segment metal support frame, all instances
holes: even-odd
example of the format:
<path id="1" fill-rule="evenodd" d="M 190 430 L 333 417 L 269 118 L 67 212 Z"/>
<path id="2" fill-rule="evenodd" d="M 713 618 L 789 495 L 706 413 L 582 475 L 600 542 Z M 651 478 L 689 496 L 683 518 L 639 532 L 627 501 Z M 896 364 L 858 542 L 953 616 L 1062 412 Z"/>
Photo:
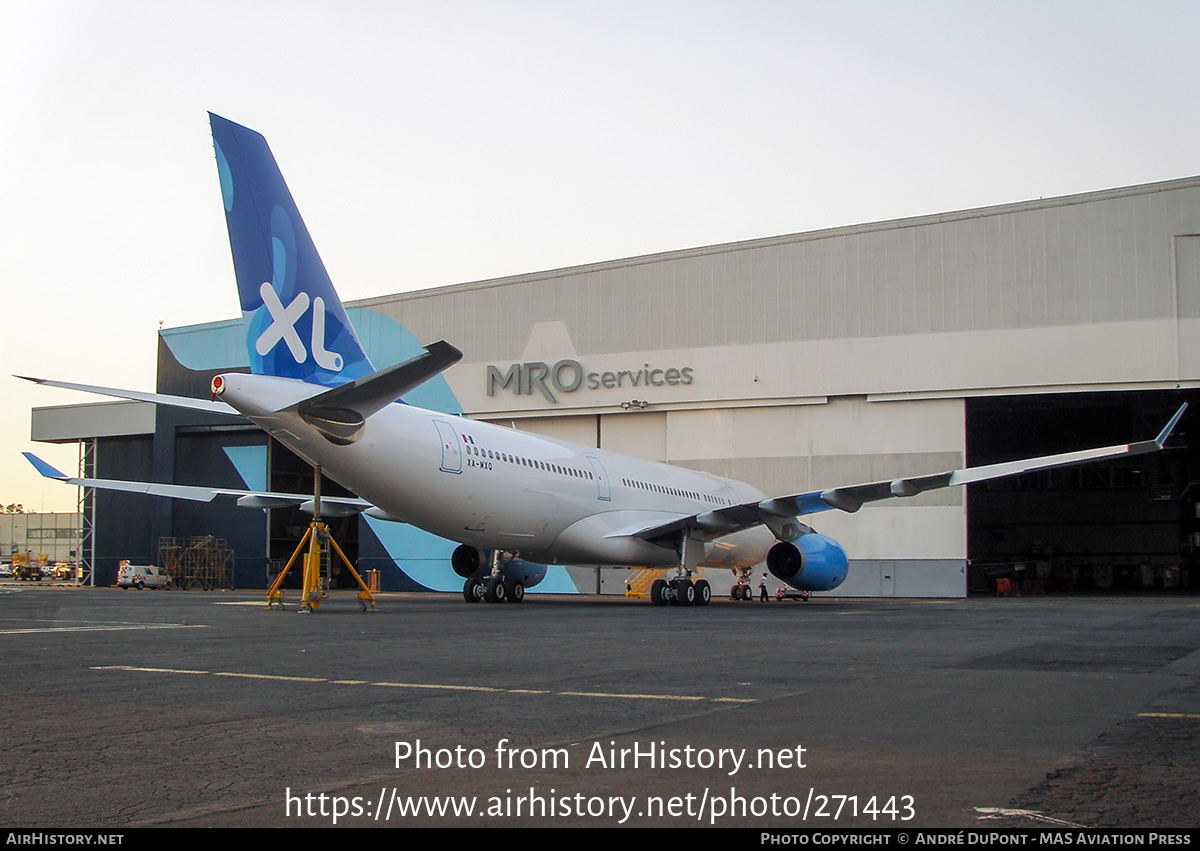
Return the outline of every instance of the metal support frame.
<path id="1" fill-rule="evenodd" d="M 328 545 L 328 552 L 336 553 L 361 588 L 358 598 L 361 610 L 375 610 L 375 597 L 320 519 L 320 491 L 321 467 L 317 464 L 314 469 L 314 510 L 313 519 L 290 559 L 268 590 L 267 599 L 268 609 L 277 604 L 283 609 L 282 583 L 307 543 L 308 549 L 304 557 L 301 597 L 301 612 L 315 612 L 327 590 L 321 586 L 321 569 L 323 557 L 323 546 Z"/>
<path id="2" fill-rule="evenodd" d="M 75 548 L 77 565 L 76 583 L 82 585 L 95 586 L 95 488 L 80 486 L 77 489 L 77 511 L 81 522 L 78 528 Z M 98 438 L 91 438 L 79 441 L 79 455 L 78 474 L 81 479 L 95 478 Z"/>

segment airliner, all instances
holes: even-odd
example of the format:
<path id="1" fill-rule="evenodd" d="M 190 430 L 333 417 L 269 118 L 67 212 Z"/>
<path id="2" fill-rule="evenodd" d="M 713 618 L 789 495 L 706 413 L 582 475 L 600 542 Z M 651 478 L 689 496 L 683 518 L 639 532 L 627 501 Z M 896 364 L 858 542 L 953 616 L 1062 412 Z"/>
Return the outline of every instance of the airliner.
<path id="1" fill-rule="evenodd" d="M 551 439 L 406 404 L 402 397 L 462 359 L 462 352 L 446 341 L 433 342 L 414 358 L 381 370 L 373 368 L 338 297 L 263 135 L 210 113 L 212 133 L 252 372 L 216 375 L 209 400 L 30 378 L 37 383 L 171 406 L 244 416 L 357 496 L 320 500 L 325 515 L 363 512 L 378 519 L 411 524 L 459 544 L 450 558 L 467 601 L 518 602 L 545 577 L 549 564 L 659 568 L 672 578 L 656 580 L 649 594 L 654 605 L 707 605 L 713 593 L 707 580 L 695 578 L 699 567 L 727 568 L 739 574 L 738 588 L 748 595 L 747 572 L 763 561 L 774 576 L 799 592 L 832 591 L 847 577 L 848 559 L 842 546 L 803 522 L 810 515 L 833 509 L 853 513 L 866 503 L 1049 468 L 1160 451 L 1186 409 L 1185 403 L 1152 440 L 912 477 L 771 496 L 744 482 Z M 69 477 L 27 452 L 41 474 L 70 484 L 203 501 L 225 495 L 254 508 L 296 506 L 313 513 L 313 495 Z"/>

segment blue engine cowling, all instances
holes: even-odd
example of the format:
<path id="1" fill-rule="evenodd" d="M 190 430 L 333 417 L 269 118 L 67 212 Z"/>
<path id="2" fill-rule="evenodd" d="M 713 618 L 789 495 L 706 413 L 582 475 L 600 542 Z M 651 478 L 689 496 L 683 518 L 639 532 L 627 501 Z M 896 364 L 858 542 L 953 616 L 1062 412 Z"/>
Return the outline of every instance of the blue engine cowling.
<path id="1" fill-rule="evenodd" d="M 514 558 L 502 564 L 506 577 L 518 579 L 526 589 L 534 587 L 544 579 L 548 570 L 548 565 L 529 562 L 518 558 Z"/>
<path id="2" fill-rule="evenodd" d="M 456 548 L 451 557 L 451 565 L 455 572 L 463 578 L 471 578 L 487 568 L 490 563 L 490 552 L 463 544 Z M 534 587 L 544 579 L 548 570 L 548 565 L 529 562 L 515 557 L 501 563 L 505 577 L 519 580 L 526 589 Z"/>
<path id="3" fill-rule="evenodd" d="M 848 571 L 848 561 L 844 550 L 835 540 L 816 533 L 801 535 L 796 541 L 776 543 L 768 553 L 766 561 L 768 569 L 772 575 L 798 590 L 807 591 L 828 591 L 838 587 L 844 580 Z"/>

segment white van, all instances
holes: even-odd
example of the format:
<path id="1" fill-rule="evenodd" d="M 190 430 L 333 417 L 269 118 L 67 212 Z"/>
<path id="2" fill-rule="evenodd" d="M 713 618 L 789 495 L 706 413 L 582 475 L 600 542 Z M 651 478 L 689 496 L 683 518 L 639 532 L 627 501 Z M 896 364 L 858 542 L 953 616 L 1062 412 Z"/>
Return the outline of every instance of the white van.
<path id="1" fill-rule="evenodd" d="M 132 565 L 127 561 L 120 561 L 118 573 L 118 587 L 125 589 L 132 587 L 142 590 L 147 587 L 154 588 L 164 588 L 168 586 L 170 578 L 161 567 L 153 566 L 138 566 Z"/>

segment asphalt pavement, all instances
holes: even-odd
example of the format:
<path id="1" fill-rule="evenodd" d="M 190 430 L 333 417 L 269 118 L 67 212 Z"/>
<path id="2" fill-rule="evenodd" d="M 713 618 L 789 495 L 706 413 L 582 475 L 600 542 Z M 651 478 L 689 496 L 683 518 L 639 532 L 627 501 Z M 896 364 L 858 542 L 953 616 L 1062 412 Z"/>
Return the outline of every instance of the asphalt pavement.
<path id="1" fill-rule="evenodd" d="M 1185 596 L 920 600 L 820 599 L 805 603 L 715 601 L 706 608 L 657 607 L 617 598 L 528 597 L 524 604 L 467 604 L 458 595 L 381 595 L 377 612 L 360 613 L 353 594 L 335 594 L 312 614 L 266 609 L 262 592 L 162 592 L 40 587 L 0 583 L 0 666 L 5 722 L 0 728 L 0 821 L 7 826 L 125 828 L 143 826 L 579 826 L 968 827 L 1049 825 L 1183 827 L 1200 826 L 1200 599 Z"/>

